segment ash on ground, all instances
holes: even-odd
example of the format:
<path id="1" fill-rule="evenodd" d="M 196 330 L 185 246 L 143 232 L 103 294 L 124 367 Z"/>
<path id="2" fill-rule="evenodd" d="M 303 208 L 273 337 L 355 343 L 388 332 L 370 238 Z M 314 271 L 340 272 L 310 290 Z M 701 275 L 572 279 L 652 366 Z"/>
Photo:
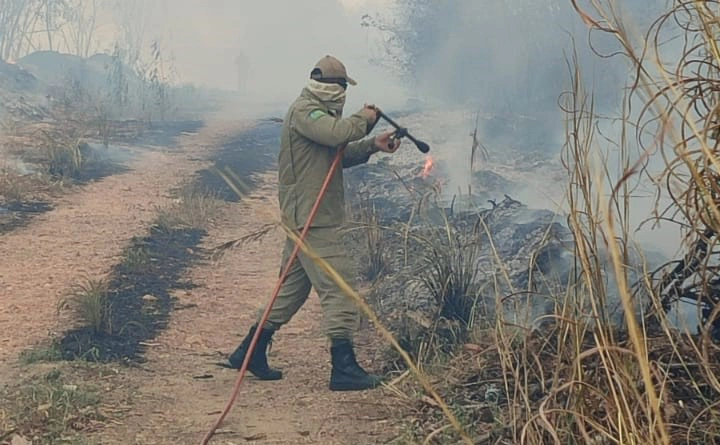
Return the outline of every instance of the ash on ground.
<path id="1" fill-rule="evenodd" d="M 387 326 L 391 327 L 410 351 L 415 351 L 425 335 L 442 335 L 449 345 L 457 342 L 470 326 L 494 322 L 501 311 L 504 322 L 532 329 L 541 326 L 555 310 L 558 296 L 565 295 L 574 275 L 575 251 L 572 235 L 565 222 L 565 216 L 551 204 L 559 201 L 565 192 L 566 174 L 559 161 L 548 148 L 514 147 L 478 147 L 476 134 L 451 123 L 453 119 L 462 121 L 464 115 L 428 113 L 403 116 L 417 138 L 426 140 L 432 147 L 428 157 L 418 151 L 406 139 L 402 150 L 391 156 L 377 156 L 367 164 L 344 171 L 348 208 L 347 245 L 364 280 L 372 284 L 368 299 Z"/>

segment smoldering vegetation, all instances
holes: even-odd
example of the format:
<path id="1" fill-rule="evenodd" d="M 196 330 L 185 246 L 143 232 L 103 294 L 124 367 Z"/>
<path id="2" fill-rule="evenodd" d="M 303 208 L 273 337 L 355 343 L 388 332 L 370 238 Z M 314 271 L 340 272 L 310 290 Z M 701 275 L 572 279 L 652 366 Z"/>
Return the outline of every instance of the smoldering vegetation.
<path id="1" fill-rule="evenodd" d="M 217 94 L 209 90 L 178 83 L 171 56 L 159 40 L 152 40 L 133 24 L 144 21 L 144 10 L 127 2 L 116 8 L 107 1 L 83 0 L 56 2 L 7 0 L 0 3 L 0 161 L 0 223 L 3 231 L 10 230 L 28 221 L 37 213 L 50 209 L 52 198 L 79 185 L 125 171 L 126 163 L 134 158 L 139 151 L 159 146 L 171 146 L 181 133 L 200 129 L 203 114 L 218 108 Z M 108 20 L 118 31 L 110 40 L 109 48 L 103 51 L 100 34 L 107 31 Z M 113 12 L 111 20 L 103 15 Z"/>
<path id="2" fill-rule="evenodd" d="M 715 87 L 719 77 L 714 35 L 707 26 L 717 20 L 717 2 L 560 2 L 521 4 L 401 1 L 391 20 L 367 15 L 365 25 L 385 33 L 388 66 L 400 67 L 399 76 L 419 87 L 428 103 L 415 102 L 416 111 L 401 120 L 434 147 L 428 159 L 409 148 L 407 154 L 379 160 L 347 174 L 353 200 L 353 224 L 347 230 L 348 243 L 371 287 L 368 297 L 383 322 L 437 386 L 441 400 L 407 377 L 407 361 L 392 348 L 377 358 L 402 375 L 390 388 L 412 413 L 405 433 L 396 443 L 707 443 L 718 439 L 716 407 L 720 389 L 715 383 L 718 322 L 716 198 L 717 127 Z M 652 226 L 665 228 L 653 236 Z M 562 26 L 553 32 L 548 23 Z"/>

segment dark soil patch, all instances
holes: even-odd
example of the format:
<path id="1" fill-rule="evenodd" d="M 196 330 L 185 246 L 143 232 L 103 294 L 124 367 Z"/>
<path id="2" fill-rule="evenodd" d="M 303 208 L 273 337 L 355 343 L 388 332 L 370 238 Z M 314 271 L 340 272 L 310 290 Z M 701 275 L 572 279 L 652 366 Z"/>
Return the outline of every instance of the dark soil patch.
<path id="1" fill-rule="evenodd" d="M 142 361 L 141 355 L 145 349 L 145 342 L 151 340 L 166 326 L 174 301 L 171 292 L 177 289 L 188 289 L 193 285 L 182 282 L 182 274 L 199 257 L 195 249 L 206 232 L 198 230 L 178 229 L 166 231 L 154 228 L 147 237 L 133 240 L 124 257 L 135 259 L 118 264 L 112 272 L 110 284 L 111 320 L 111 333 L 96 332 L 86 326 L 66 333 L 59 343 L 63 358 L 68 360 L 81 359 L 92 361 Z"/>
<path id="2" fill-rule="evenodd" d="M 29 223 L 32 219 L 38 215 L 49 211 L 54 208 L 50 202 L 44 201 L 19 201 L 15 202 L 7 203 L 0 202 L 0 234 L 7 233 L 15 229 L 23 226 Z M 126 172 L 130 169 L 119 163 L 92 152 L 92 161 L 80 172 L 66 177 L 76 185 L 82 186 L 101 179 L 117 174 Z M 63 172 L 56 172 L 61 177 Z"/>
<path id="3" fill-rule="evenodd" d="M 113 361 L 136 363 L 145 361 L 142 356 L 148 343 L 166 327 L 171 311 L 177 308 L 171 294 L 173 290 L 193 288 L 193 284 L 183 281 L 184 272 L 196 261 L 200 259 L 199 244 L 205 235 L 205 231 L 184 229 L 162 230 L 155 225 L 147 237 L 133 240 L 123 255 L 124 261 L 113 269 L 109 283 L 111 307 L 111 333 L 100 333 L 88 327 L 79 328 L 65 334 L 59 342 L 62 357 L 67 360 L 79 359 L 104 362 Z M 274 123 L 263 123 L 239 136 L 220 150 L 216 155 L 215 166 L 220 169 L 228 167 L 251 187 L 255 185 L 251 175 L 265 170 L 273 165 L 279 148 L 279 124 Z M 236 195 L 215 171 L 205 170 L 196 181 L 203 187 L 228 200 L 237 201 Z"/>
<path id="4" fill-rule="evenodd" d="M 276 164 L 280 143 L 281 123 L 270 120 L 261 122 L 253 128 L 242 134 L 224 146 L 217 154 L 213 168 L 199 171 L 200 182 L 205 188 L 213 192 L 218 198 L 226 201 L 235 202 L 239 201 L 239 197 L 218 173 L 216 169 L 224 172 L 228 169 L 242 180 L 244 184 L 251 188 L 257 185 L 252 174 L 267 170 Z"/>
<path id="5" fill-rule="evenodd" d="M 45 202 L 20 202 L 4 205 L 0 205 L 0 234 L 6 233 L 24 225 L 34 217 L 39 214 L 46 212 L 52 209 L 51 203 Z"/>
<path id="6" fill-rule="evenodd" d="M 97 181 L 110 176 L 123 173 L 130 171 L 130 169 L 120 163 L 107 159 L 100 159 L 87 166 L 82 172 L 72 177 L 73 182 L 77 185 L 86 185 L 92 182 Z"/>
<path id="7" fill-rule="evenodd" d="M 114 135 L 112 139 L 125 143 L 134 144 L 145 144 L 164 147 L 165 148 L 173 148 L 177 141 L 176 139 L 184 133 L 194 133 L 200 130 L 206 124 L 200 120 L 185 120 L 153 122 L 148 126 L 146 122 L 135 120 L 126 120 L 128 121 L 114 122 L 112 131 Z"/>

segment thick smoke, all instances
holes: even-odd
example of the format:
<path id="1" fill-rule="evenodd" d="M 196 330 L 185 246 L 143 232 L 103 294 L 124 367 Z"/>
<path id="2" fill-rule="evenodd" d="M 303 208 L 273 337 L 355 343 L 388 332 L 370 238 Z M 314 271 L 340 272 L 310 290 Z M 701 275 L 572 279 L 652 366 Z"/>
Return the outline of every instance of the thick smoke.
<path id="1" fill-rule="evenodd" d="M 444 159 L 454 171 L 452 189 L 465 189 L 468 181 L 467 156 L 471 141 L 468 137 L 475 124 L 474 110 L 480 113 L 479 130 L 482 143 L 497 153 L 512 148 L 558 158 L 566 141 L 565 116 L 560 105 L 563 95 L 569 92 L 576 60 L 585 90 L 594 94 L 594 112 L 607 117 L 620 116 L 626 91 L 633 74 L 630 62 L 616 53 L 621 50 L 617 38 L 606 33 L 590 32 L 569 0 L 499 2 L 488 0 L 459 0 L 448 2 L 425 0 L 396 0 L 390 14 L 365 17 L 365 22 L 371 28 L 382 32 L 386 39 L 382 61 L 403 79 L 411 96 L 442 109 L 465 110 L 464 131 L 451 134 L 441 125 L 431 131 L 444 132 L 456 148 Z M 653 21 L 668 8 L 668 0 L 625 0 L 602 3 L 612 5 L 638 43 Z M 615 178 L 621 177 L 622 164 L 618 151 L 610 141 L 621 141 L 622 130 L 619 124 L 609 119 L 601 122 L 596 138 L 598 145 L 598 160 L 605 156 L 604 164 Z M 561 200 L 567 184 L 563 182 L 542 190 L 533 184 L 513 190 L 515 196 L 532 206 L 554 208 Z M 646 245 L 660 249 L 670 256 L 679 245 L 666 240 L 679 239 L 677 228 L 666 225 L 661 231 L 648 232 L 649 223 L 637 235 Z M 631 217 L 634 228 L 647 218 L 655 205 L 651 186 L 638 190 Z M 642 154 L 639 146 L 631 150 L 636 160 Z M 666 55 L 675 51 L 665 43 L 663 50 Z M 631 147 L 638 145 L 631 134 L 627 140 Z M 578 1 L 579 5 L 593 11 L 588 2 Z"/>
<path id="2" fill-rule="evenodd" d="M 316 61 L 326 54 L 334 55 L 343 61 L 359 84 L 349 92 L 348 107 L 354 109 L 362 106 L 364 102 L 394 105 L 403 102 L 403 93 L 394 80 L 386 75 L 384 70 L 370 63 L 368 49 L 375 38 L 362 28 L 358 8 L 371 8 L 378 2 L 369 2 L 350 9 L 339 0 L 314 0 L 310 2 L 283 0 L 256 1 L 244 0 L 213 0 L 205 3 L 192 0 L 174 0 L 163 7 L 153 7 L 149 30 L 163 37 L 166 47 L 173 52 L 175 64 L 184 81 L 239 93 L 244 103 L 262 104 L 277 103 L 279 108 L 284 107 L 295 97 L 306 83 L 311 69 Z"/>
<path id="3" fill-rule="evenodd" d="M 590 35 L 569 0 L 553 0 L 547 1 L 521 0 L 510 2 L 463 0 L 440 2 L 429 0 L 396 0 L 392 16 L 367 19 L 370 25 L 385 31 L 388 66 L 398 67 L 402 77 L 414 84 L 413 92 L 417 97 L 446 105 L 466 105 L 495 114 L 499 119 L 484 128 L 486 137 L 499 138 L 510 130 L 501 120 L 523 121 L 522 125 L 513 129 L 516 137 L 555 149 L 560 131 L 558 101 L 561 94 L 569 89 L 571 72 L 568 65 L 576 52 L 585 83 L 595 91 L 598 111 L 616 109 L 622 92 L 620 87 L 627 79 L 629 65 L 619 57 L 609 58 L 599 57 L 597 53 L 607 55 L 619 49 L 613 37 L 596 33 Z M 656 14 L 664 0 L 628 0 L 623 2 L 623 14 L 642 29 Z"/>

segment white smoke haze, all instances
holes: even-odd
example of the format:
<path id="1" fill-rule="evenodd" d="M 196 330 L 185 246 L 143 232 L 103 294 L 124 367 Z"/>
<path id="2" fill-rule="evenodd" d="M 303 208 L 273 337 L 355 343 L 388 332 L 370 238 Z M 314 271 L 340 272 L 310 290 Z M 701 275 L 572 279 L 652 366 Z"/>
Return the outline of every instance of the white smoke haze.
<path id="1" fill-rule="evenodd" d="M 494 155 L 495 163 L 483 166 L 521 183 L 513 195 L 531 206 L 558 209 L 565 192 L 559 158 L 565 138 L 564 118 L 557 101 L 570 88 L 570 67 L 574 42 L 586 87 L 594 91 L 599 113 L 619 116 L 623 88 L 629 77 L 628 64 L 619 57 L 603 58 L 594 53 L 610 54 L 619 48 L 612 37 L 595 33 L 591 36 L 568 0 L 498 2 L 494 0 L 459 0 L 448 2 L 429 0 L 262 0 L 84 0 L 88 8 L 94 4 L 97 11 L 97 43 L 92 50 L 112 53 L 115 42 L 136 47 L 148 58 L 151 42 L 158 42 L 176 83 L 223 90 L 233 99 L 223 112 L 246 116 L 281 113 L 305 85 L 314 62 L 327 53 L 339 57 L 360 84 L 349 91 L 347 113 L 372 102 L 388 110 L 403 110 L 411 98 L 424 115 L 406 124 L 416 136 L 432 144 L 432 155 L 447 163 L 451 171 L 448 191 L 465 190 L 470 182 L 469 156 L 476 113 L 480 112 L 480 140 Z M 640 35 L 668 2 L 664 0 L 624 0 L 616 3 L 629 24 L 636 23 L 635 35 Z M 516 171 L 503 154 L 510 150 L 554 158 L 557 169 L 529 174 Z M 660 231 L 643 231 L 638 237 L 669 254 L 675 250 L 675 227 L 664 228 Z M 638 198 L 632 221 L 636 227 L 655 205 L 649 198 Z M 619 177 L 620 163 L 612 158 L 608 164 Z M 608 138 L 618 139 L 619 129 L 608 126 Z M 598 149 L 613 155 L 612 146 L 599 144 Z M 367 27 L 367 16 L 384 25 Z M 410 145 L 411 154 L 419 163 L 424 160 Z M 394 51 L 380 64 L 388 48 Z"/>
<path id="2" fill-rule="evenodd" d="M 400 84 L 371 62 L 370 49 L 377 43 L 369 31 L 361 26 L 361 14 L 386 6 L 386 0 L 315 0 L 308 2 L 285 0 L 252 1 L 243 0 L 78 0 L 84 7 L 88 22 L 93 21 L 96 26 L 88 55 L 99 53 L 112 54 L 117 42 L 125 50 L 131 47 L 147 60 L 150 56 L 152 42 L 158 42 L 176 82 L 242 94 L 243 99 L 259 105 L 271 103 L 287 104 L 305 84 L 314 63 L 326 54 L 334 55 L 344 62 L 359 84 L 348 97 L 349 108 L 359 108 L 365 103 L 383 103 L 386 107 L 402 105 L 405 96 Z M 49 49 L 43 33 L 37 33 L 31 46 L 26 52 Z M 73 49 L 62 46 L 63 39 L 55 38 L 55 50 L 67 53 Z M 244 85 L 241 92 L 239 82 L 241 70 L 245 72 Z"/>
<path id="3" fill-rule="evenodd" d="M 326 54 L 334 55 L 344 62 L 349 72 L 359 83 L 349 92 L 348 107 L 352 109 L 361 107 L 364 102 L 382 102 L 391 106 L 400 103 L 402 96 L 398 86 L 368 61 L 369 33 L 360 26 L 360 16 L 356 8 L 364 7 L 362 3 L 333 0 L 315 0 L 308 2 L 285 0 L 254 1 L 244 0 L 212 0 L 200 3 L 194 0 L 174 0 L 155 9 L 151 27 L 162 31 L 163 41 L 175 56 L 175 63 L 183 80 L 199 85 L 230 90 L 238 89 L 238 57 L 244 57 L 247 75 L 244 97 L 254 102 L 289 103 L 306 83 L 314 63 Z"/>
<path id="4" fill-rule="evenodd" d="M 597 33 L 590 34 L 570 2 L 565 0 L 542 2 L 527 0 L 507 2 L 461 0 L 451 2 L 435 2 L 427 0 L 395 0 L 390 10 L 376 19 L 387 28 L 416 30 L 391 56 L 402 59 L 405 50 L 410 50 L 413 82 L 408 94 L 437 109 L 452 110 L 457 119 L 452 130 L 446 119 L 428 120 L 422 128 L 424 134 L 444 133 L 444 146 L 437 153 L 451 168 L 451 191 L 466 190 L 470 179 L 468 166 L 475 111 L 480 113 L 480 139 L 495 155 L 492 164 L 484 166 L 511 178 L 521 185 L 510 194 L 532 207 L 567 210 L 563 200 L 567 187 L 567 177 L 563 177 L 560 157 L 566 137 L 565 116 L 559 105 L 562 95 L 570 90 L 572 58 L 575 51 L 585 90 L 594 94 L 595 112 L 611 118 L 600 123 L 605 132 L 595 138 L 598 169 L 607 167 L 612 178 L 619 179 L 623 170 L 616 147 L 611 141 L 620 142 L 622 128 L 611 120 L 622 115 L 624 88 L 630 84 L 632 73 L 630 64 L 620 56 L 605 57 L 621 49 L 614 37 Z M 651 224 L 640 225 L 650 217 L 655 204 L 654 189 L 646 180 L 637 190 L 631 206 L 631 227 L 638 229 L 635 239 L 645 247 L 668 256 L 674 255 L 681 244 L 678 226 L 666 223 L 650 231 Z M 648 27 L 668 5 L 667 0 L 625 0 L 613 3 L 639 46 Z M 505 156 L 511 150 L 550 157 L 557 168 L 529 172 L 513 171 L 513 160 Z M 632 135 L 627 138 L 631 152 L 630 165 L 644 154 Z M 679 48 L 680 41 L 663 44 L 663 52 L 670 61 Z M 662 160 L 656 157 L 650 160 L 650 169 L 662 169 Z"/>

